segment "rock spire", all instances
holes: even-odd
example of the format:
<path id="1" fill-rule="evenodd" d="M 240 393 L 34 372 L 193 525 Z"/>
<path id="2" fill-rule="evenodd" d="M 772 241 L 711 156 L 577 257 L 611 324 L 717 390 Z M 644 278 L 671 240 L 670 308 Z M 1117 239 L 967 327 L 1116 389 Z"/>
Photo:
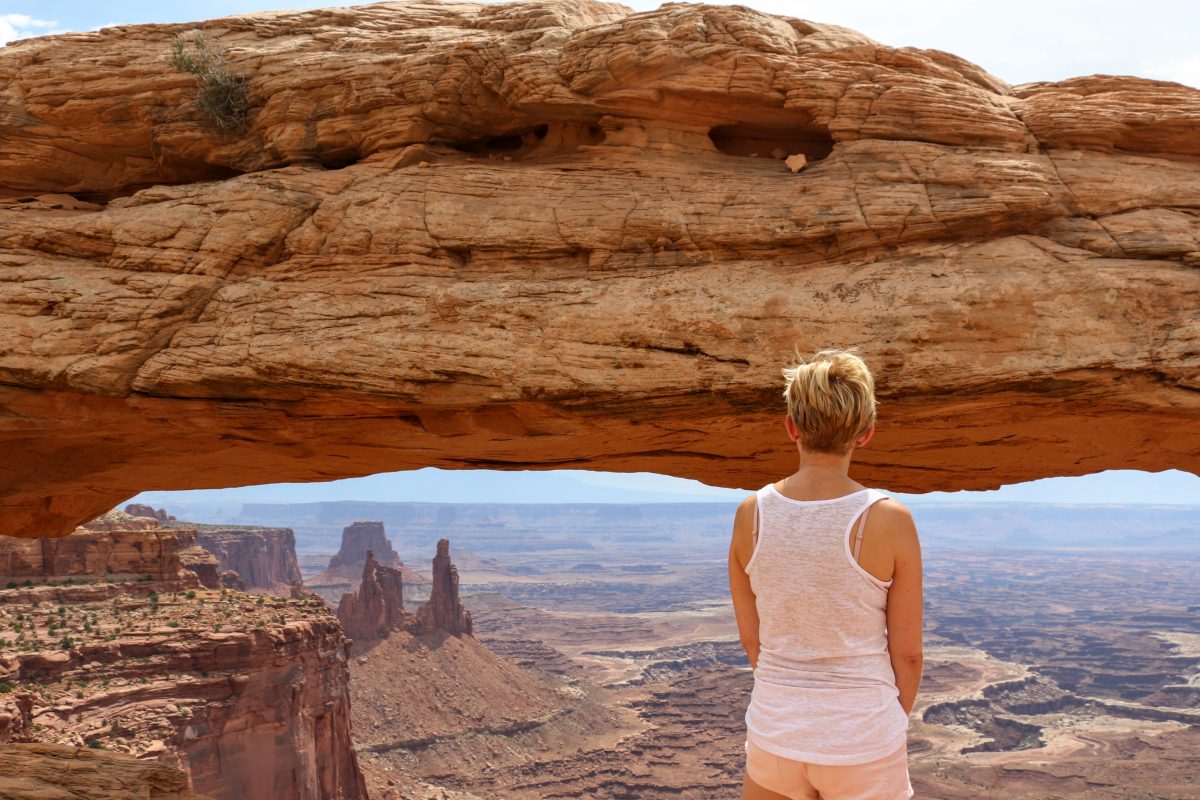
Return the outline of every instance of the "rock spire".
<path id="1" fill-rule="evenodd" d="M 367 550 L 361 582 L 357 591 L 344 594 L 338 605 L 337 615 L 347 636 L 357 641 L 371 641 L 385 638 L 390 631 L 412 625 L 412 615 L 405 613 L 403 605 L 403 583 L 401 569 L 381 565 L 376 561 L 373 551 Z"/>
<path id="2" fill-rule="evenodd" d="M 470 614 L 462 605 L 459 596 L 459 577 L 456 567 L 452 564 L 449 553 L 449 539 L 440 539 L 437 544 L 437 552 L 432 560 L 433 568 L 433 580 L 430 598 L 417 612 L 417 630 L 422 633 L 442 630 L 453 635 L 472 634 L 472 622 Z"/>

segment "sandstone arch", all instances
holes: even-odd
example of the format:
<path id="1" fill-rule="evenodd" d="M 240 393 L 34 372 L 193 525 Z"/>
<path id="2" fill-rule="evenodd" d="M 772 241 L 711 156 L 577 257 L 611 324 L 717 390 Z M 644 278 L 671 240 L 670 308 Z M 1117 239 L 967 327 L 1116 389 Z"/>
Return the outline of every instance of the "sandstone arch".
<path id="1" fill-rule="evenodd" d="M 552 0 L 501 5 L 388 5 L 227 18 L 193 26 L 132 26 L 18 42 L 0 52 L 0 533 L 53 536 L 141 491 L 327 479 L 420 466 L 650 470 L 745 487 L 788 466 L 778 443 L 778 365 L 792 347 L 858 344 L 880 372 L 880 435 L 864 455 L 860 478 L 898 490 L 963 489 L 1112 468 L 1200 470 L 1200 91 L 1165 82 L 1100 76 L 1014 87 L 947 53 L 885 47 L 849 30 L 733 8 L 674 4 L 639 15 L 617 4 Z M 210 130 L 187 103 L 190 78 L 164 64 L 170 36 L 201 29 L 250 80 L 251 127 L 228 137 Z M 804 152 L 811 163 L 795 175 L 761 145 Z"/>

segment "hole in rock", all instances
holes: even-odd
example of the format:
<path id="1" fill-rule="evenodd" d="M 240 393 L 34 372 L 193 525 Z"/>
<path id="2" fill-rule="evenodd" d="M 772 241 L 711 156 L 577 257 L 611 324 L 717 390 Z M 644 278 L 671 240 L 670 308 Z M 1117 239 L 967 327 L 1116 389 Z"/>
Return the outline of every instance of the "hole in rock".
<path id="1" fill-rule="evenodd" d="M 111 549 L 105 558 L 144 559 L 91 575 L 96 561 L 73 551 L 71 537 L 54 541 L 55 561 L 89 586 L 25 587 L 22 575 L 2 577 L 0 615 L 0 643 L 7 658 L 71 646 L 145 647 L 146 636 L 186 658 L 159 659 L 126 676 L 121 662 L 71 662 L 70 683 L 44 671 L 60 668 L 43 655 L 15 688 L 37 688 L 46 707 L 73 707 L 55 733 L 93 737 L 104 748 L 142 747 L 159 725 L 195 723 L 196 738 L 164 738 L 167 749 L 181 748 L 196 791 L 216 800 L 233 800 L 271 764 L 303 763 L 300 752 L 334 761 L 355 749 L 368 782 L 446 784 L 485 798 L 522 797 L 533 780 L 562 796 L 611 797 L 611 784 L 652 786 L 645 796 L 718 797 L 741 766 L 744 716 L 754 683 L 729 602 L 728 553 L 734 510 L 747 494 L 651 473 L 424 469 L 340 481 L 141 494 L 126 508 L 187 539 L 184 566 L 230 586 L 171 591 L 160 585 L 160 547 Z M 1053 734 L 1153 736 L 1157 746 L 1118 779 L 1131 787 L 1156 778 L 1184 783 L 1200 700 L 1199 605 L 1192 576 L 1200 542 L 1200 478 L 1184 473 L 1111 472 L 1013 485 L 993 492 L 888 494 L 909 506 L 921 536 L 925 574 L 925 667 L 915 714 L 933 734 L 914 742 L 937 757 L 912 762 L 913 777 L 970 797 L 980 776 L 964 752 L 1031 750 L 1038 797 L 1084 780 L 1112 781 L 1108 762 L 1043 747 L 1042 714 L 1057 714 Z M 518 410 L 494 408 L 468 415 L 423 409 L 402 417 L 413 436 L 488 432 L 507 441 L 547 434 Z M 244 638 L 260 628 L 289 647 L 256 659 L 231 652 L 209 664 L 212 638 L 235 631 Z M 300 720 L 320 719 L 331 733 L 311 739 L 314 725 L 297 725 L 284 735 L 239 724 L 284 701 Z M 335 642 L 309 647 L 313 621 L 330 623 L 335 613 L 352 641 L 348 653 Z M 233 730 L 255 758 L 208 760 L 223 730 Z M 346 669 L 317 669 L 295 697 L 290 677 L 304 660 L 347 659 Z M 211 703 L 197 687 L 247 681 L 256 692 Z M 13 606 L 28 591 L 77 593 L 79 599 Z M 788 535 L 781 516 L 766 510 L 766 541 Z M 117 703 L 125 713 L 120 733 L 107 727 Z M 794 466 L 789 457 L 768 471 L 778 479 Z M 436 739 L 436 762 L 420 758 Z M 124 541 L 151 541 L 132 529 Z M 541 457 L 564 455 L 547 444 Z"/>
<path id="2" fill-rule="evenodd" d="M 246 172 L 218 165 L 204 165 L 188 171 L 184 174 L 172 174 L 170 180 L 121 186 L 110 190 L 100 191 L 79 190 L 71 193 L 74 197 L 84 201 L 103 205 L 120 198 L 129 197 L 140 191 L 158 186 L 175 186 L 196 183 L 221 181 L 241 176 Z"/>
<path id="3" fill-rule="evenodd" d="M 495 153 L 512 154 L 526 146 L 529 138 L 539 139 L 534 132 L 531 130 L 525 134 L 519 133 L 506 134 L 454 143 L 451 146 L 462 152 L 478 155 L 484 155 Z"/>
<path id="4" fill-rule="evenodd" d="M 803 154 L 810 163 L 823 159 L 831 153 L 835 143 L 831 136 L 824 129 L 787 126 L 728 125 L 715 127 L 708 134 L 718 151 L 729 155 L 747 157 L 755 154 L 759 157 L 766 158 Z"/>
<path id="5" fill-rule="evenodd" d="M 456 150 L 478 156 L 506 156 L 512 158 L 530 155 L 570 152 L 575 150 L 581 145 L 592 145 L 600 143 L 604 138 L 604 132 L 598 125 L 573 122 L 540 123 L 519 131 L 449 143 Z"/>
<path id="6" fill-rule="evenodd" d="M 357 163 L 361 160 L 361 154 L 356 150 L 339 150 L 323 152 L 319 155 L 319 162 L 326 170 L 336 170 L 345 168 L 353 165 Z"/>

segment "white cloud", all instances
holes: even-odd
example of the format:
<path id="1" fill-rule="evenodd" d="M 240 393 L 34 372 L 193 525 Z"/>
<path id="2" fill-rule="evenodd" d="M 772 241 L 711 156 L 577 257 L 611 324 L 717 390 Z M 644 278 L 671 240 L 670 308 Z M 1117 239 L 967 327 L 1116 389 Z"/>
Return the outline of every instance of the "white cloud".
<path id="1" fill-rule="evenodd" d="M 59 24 L 55 21 L 37 19 L 24 14 L 8 13 L 10 14 L 0 14 L 0 47 L 12 41 L 25 38 L 63 32 L 55 27 Z"/>

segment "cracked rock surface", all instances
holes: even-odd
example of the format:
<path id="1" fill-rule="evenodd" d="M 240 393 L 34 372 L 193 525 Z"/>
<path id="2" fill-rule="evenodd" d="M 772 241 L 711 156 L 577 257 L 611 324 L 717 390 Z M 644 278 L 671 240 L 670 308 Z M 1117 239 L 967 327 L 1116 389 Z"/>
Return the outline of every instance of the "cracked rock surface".
<path id="1" fill-rule="evenodd" d="M 792 352 L 857 344 L 879 376 L 879 433 L 861 454 L 856 479 L 896 491 L 994 488 L 1004 483 L 1117 468 L 1200 470 L 1200 138 L 1200 92 L 1177 84 L 1106 75 L 1013 87 L 949 53 L 886 47 L 846 29 L 730 7 L 675 4 L 641 14 L 617 4 L 547 0 L 501 4 L 392 4 L 235 17 L 184 25 L 127 26 L 16 42 L 0 51 L 0 489 L 0 534 L 57 536 L 140 491 L 319 480 L 418 467 L 647 470 L 751 489 L 794 466 L 781 429 L 780 368 Z M 247 82 L 251 111 L 246 129 L 222 134 L 192 106 L 192 77 L 167 65 L 171 36 L 202 32 Z"/>

